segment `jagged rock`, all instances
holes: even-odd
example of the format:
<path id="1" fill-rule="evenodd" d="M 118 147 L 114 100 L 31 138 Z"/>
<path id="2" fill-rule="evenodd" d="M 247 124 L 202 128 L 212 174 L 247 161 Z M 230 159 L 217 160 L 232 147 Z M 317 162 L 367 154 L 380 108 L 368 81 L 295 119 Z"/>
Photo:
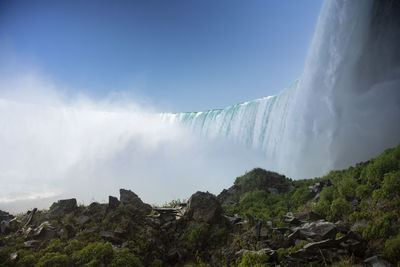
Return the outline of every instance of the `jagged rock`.
<path id="1" fill-rule="evenodd" d="M 242 179 L 242 183 L 237 183 L 228 189 L 223 190 L 217 197 L 219 201 L 222 205 L 231 204 L 238 201 L 241 194 L 255 190 L 255 189 L 262 190 L 268 193 L 275 193 L 277 194 L 286 192 L 290 190 L 293 186 L 289 180 L 284 176 L 274 172 L 264 170 L 259 168 L 256 168 L 251 171 L 238 179 Z"/>
<path id="2" fill-rule="evenodd" d="M 5 211 L 0 210 L 0 222 L 3 221 L 8 221 L 13 219 L 14 217 L 14 216 Z"/>
<path id="3" fill-rule="evenodd" d="M 24 226 L 25 227 L 27 227 L 32 221 L 34 216 L 37 211 L 37 208 L 35 208 L 31 211 L 28 211 L 28 218 Z"/>
<path id="4" fill-rule="evenodd" d="M 344 233 L 345 234 L 349 232 L 350 228 L 348 224 L 342 221 L 337 221 L 335 224 L 337 228 L 338 232 Z"/>
<path id="5" fill-rule="evenodd" d="M 300 230 L 302 235 L 308 238 L 323 240 L 324 239 L 334 239 L 336 236 L 337 232 L 337 228 L 335 224 L 333 223 L 322 220 L 318 220 L 320 221 L 313 222 L 309 222 L 302 225 L 296 229 L 295 230 L 299 229 Z"/>
<path id="6" fill-rule="evenodd" d="M 152 210 L 152 208 L 149 204 L 143 203 L 141 199 L 133 192 L 131 190 L 121 189 L 120 190 L 120 200 L 123 204 L 131 207 L 134 211 L 138 211 L 143 214 L 145 215 L 149 214 Z"/>
<path id="7" fill-rule="evenodd" d="M 172 265 L 172 266 L 176 265 L 181 257 L 181 256 L 178 249 L 176 248 L 171 248 L 167 253 L 167 257 L 168 263 Z"/>
<path id="8" fill-rule="evenodd" d="M 393 265 L 382 259 L 375 255 L 376 256 L 373 256 L 364 260 L 364 263 L 368 265 L 366 266 L 379 267 L 393 267 L 396 265 Z"/>
<path id="9" fill-rule="evenodd" d="M 293 216 L 293 213 L 289 213 L 283 216 L 283 221 L 292 225 L 296 225 L 296 226 L 301 224 L 302 222 L 297 218 Z"/>
<path id="10" fill-rule="evenodd" d="M 56 236 L 56 232 L 54 227 L 47 221 L 45 221 L 39 226 L 33 230 L 33 237 L 37 240 L 49 240 L 55 237 Z"/>
<path id="11" fill-rule="evenodd" d="M 97 202 L 92 202 L 88 207 L 86 214 L 90 216 L 101 213 L 101 212 L 105 211 L 106 207 L 106 204 L 101 204 Z"/>
<path id="12" fill-rule="evenodd" d="M 236 214 L 233 215 L 235 216 L 230 216 L 224 215 L 225 218 L 227 218 L 229 222 L 233 225 L 239 223 L 243 221 L 243 218 L 242 218 Z"/>
<path id="13" fill-rule="evenodd" d="M 38 240 L 31 240 L 24 242 L 24 244 L 25 248 L 32 248 L 37 247 L 40 243 L 40 241 Z"/>
<path id="14" fill-rule="evenodd" d="M 14 261 L 18 259 L 18 255 L 19 256 L 17 252 L 14 252 L 10 254 L 10 260 Z"/>
<path id="15" fill-rule="evenodd" d="M 112 210 L 116 209 L 120 204 L 120 200 L 119 202 L 118 198 L 111 196 L 109 196 L 108 208 Z"/>
<path id="16" fill-rule="evenodd" d="M 100 231 L 100 236 L 107 241 L 109 241 L 113 243 L 122 243 L 122 240 L 119 238 L 115 236 L 113 232 L 105 231 Z"/>
<path id="17" fill-rule="evenodd" d="M 317 214 L 310 210 L 305 210 L 305 211 L 293 213 L 293 217 L 297 218 L 298 220 L 307 221 L 312 221 L 321 220 L 322 218 L 321 216 Z"/>
<path id="18" fill-rule="evenodd" d="M 316 183 L 312 186 L 310 186 L 309 185 L 308 190 L 315 193 L 319 193 L 321 192 L 323 187 L 326 186 L 331 186 L 332 184 L 332 182 L 328 179 L 326 180 L 324 180 Z"/>
<path id="19" fill-rule="evenodd" d="M 50 212 L 50 214 L 57 216 L 62 216 L 67 213 L 74 211 L 77 207 L 77 202 L 75 198 L 71 198 L 73 199 L 68 199 L 60 200 L 52 205 Z"/>
<path id="20" fill-rule="evenodd" d="M 0 224 L 0 232 L 1 234 L 5 234 L 17 231 L 20 224 L 20 221 L 16 218 L 14 218 L 8 221 L 2 221 Z"/>
<path id="21" fill-rule="evenodd" d="M 222 219 L 226 220 L 222 215 L 222 209 L 215 195 L 207 192 L 202 192 L 198 191 L 189 198 L 187 209 L 187 216 L 191 219 L 198 222 L 204 222 L 208 223 L 221 221 Z"/>
<path id="22" fill-rule="evenodd" d="M 79 225 L 83 225 L 89 222 L 92 219 L 89 216 L 83 215 L 75 219 L 75 222 Z"/>

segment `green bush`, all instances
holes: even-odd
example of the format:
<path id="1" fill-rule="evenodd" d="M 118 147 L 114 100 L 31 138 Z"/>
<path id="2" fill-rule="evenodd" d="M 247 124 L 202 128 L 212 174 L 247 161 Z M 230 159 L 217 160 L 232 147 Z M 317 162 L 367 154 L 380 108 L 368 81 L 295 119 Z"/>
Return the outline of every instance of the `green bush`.
<path id="1" fill-rule="evenodd" d="M 108 266 L 113 267 L 122 267 L 126 266 L 137 267 L 143 267 L 143 265 L 140 260 L 131 253 L 129 251 L 127 248 L 125 248 L 115 253 L 114 257 L 110 265 Z"/>
<path id="2" fill-rule="evenodd" d="M 245 253 L 241 258 L 237 259 L 236 263 L 238 267 L 265 267 L 270 265 L 268 263 L 269 259 L 269 258 L 267 254 L 263 254 L 259 255 L 258 253 Z"/>
<path id="3" fill-rule="evenodd" d="M 65 267 L 72 266 L 72 263 L 70 259 L 67 255 L 62 254 L 58 252 L 50 252 L 41 257 L 36 265 L 36 267 Z"/>
<path id="4" fill-rule="evenodd" d="M 397 263 L 398 266 L 400 263 L 400 234 L 399 234 L 395 237 L 391 238 L 386 241 L 385 245 L 385 249 L 384 253 L 386 257 L 390 260 Z"/>
<path id="5" fill-rule="evenodd" d="M 91 243 L 82 249 L 78 251 L 73 252 L 72 257 L 73 260 L 76 265 L 82 265 L 89 264 L 90 266 L 94 266 L 98 265 L 103 266 L 109 264 L 112 260 L 114 255 L 114 251 L 112 246 L 110 242 L 105 243 L 101 243 L 95 242 L 97 243 Z"/>
<path id="6" fill-rule="evenodd" d="M 358 185 L 357 181 L 353 178 L 352 177 L 348 177 L 344 179 L 339 183 L 338 188 L 339 194 L 346 199 L 353 199 L 356 195 L 356 189 Z"/>
<path id="7" fill-rule="evenodd" d="M 345 199 L 339 198 L 334 200 L 333 199 L 331 206 L 330 205 L 330 210 L 329 219 L 333 220 L 337 220 L 344 219 L 352 212 L 353 208 Z"/>

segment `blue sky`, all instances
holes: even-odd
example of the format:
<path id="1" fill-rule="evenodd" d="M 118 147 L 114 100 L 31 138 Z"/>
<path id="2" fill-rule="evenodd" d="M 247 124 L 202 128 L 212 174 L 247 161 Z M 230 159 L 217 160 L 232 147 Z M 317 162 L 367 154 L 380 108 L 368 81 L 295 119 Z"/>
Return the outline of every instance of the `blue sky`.
<path id="1" fill-rule="evenodd" d="M 226 0 L 206 0 L 202 1 L 184 0 L 116 1 L 18 1 L 0 1 L 0 63 L 2 69 L 12 69 L 12 65 L 20 65 L 19 72 L 34 69 L 68 90 L 71 95 L 82 93 L 94 99 L 103 99 L 113 92 L 126 92 L 139 102 L 144 101 L 164 111 L 197 111 L 214 108 L 220 108 L 236 103 L 277 93 L 300 76 L 321 6 L 322 0 L 305 1 L 291 0 L 258 0 L 248 1 Z"/>

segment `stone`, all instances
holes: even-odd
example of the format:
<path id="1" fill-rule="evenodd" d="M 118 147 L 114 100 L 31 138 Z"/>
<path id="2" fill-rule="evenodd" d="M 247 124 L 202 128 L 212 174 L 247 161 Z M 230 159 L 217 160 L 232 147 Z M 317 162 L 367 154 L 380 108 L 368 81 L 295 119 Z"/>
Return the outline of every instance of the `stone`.
<path id="1" fill-rule="evenodd" d="M 119 202 L 118 198 L 111 196 L 109 196 L 108 208 L 112 210 L 117 209 L 120 204 L 120 200 Z"/>
<path id="2" fill-rule="evenodd" d="M 0 222 L 3 221 L 8 221 L 13 219 L 14 217 L 14 216 L 5 211 L 0 210 Z"/>
<path id="3" fill-rule="evenodd" d="M 1 221 L 0 226 L 0 232 L 1 234 L 5 234 L 17 231 L 19 227 L 20 223 L 20 221 L 16 218 L 14 218 L 8 221 Z"/>
<path id="4" fill-rule="evenodd" d="M 100 231 L 100 235 L 104 240 L 109 241 L 113 243 L 122 243 L 122 239 L 119 238 L 115 236 L 113 232 L 105 231 Z"/>
<path id="5" fill-rule="evenodd" d="M 79 225 L 83 225 L 89 222 L 92 219 L 88 216 L 84 215 L 81 216 L 75 219 L 76 223 Z"/>
<path id="6" fill-rule="evenodd" d="M 49 240 L 55 237 L 56 236 L 56 232 L 54 227 L 47 221 L 45 221 L 39 226 L 33 230 L 33 237 L 37 240 Z"/>
<path id="7" fill-rule="evenodd" d="M 86 213 L 88 215 L 95 215 L 100 213 L 106 210 L 105 204 L 101 204 L 97 202 L 94 202 L 89 205 L 87 210 Z"/>
<path id="8" fill-rule="evenodd" d="M 62 216 L 67 213 L 69 213 L 73 211 L 77 208 L 77 202 L 75 198 L 71 198 L 73 199 L 68 199 L 60 200 L 52 205 L 50 212 L 53 215 L 58 216 Z"/>
<path id="9" fill-rule="evenodd" d="M 326 180 L 324 180 L 316 183 L 312 186 L 310 186 L 308 187 L 309 191 L 316 193 L 320 193 L 321 192 L 323 187 L 328 186 L 329 186 L 333 185 L 331 181 L 328 179 Z"/>
<path id="10" fill-rule="evenodd" d="M 135 193 L 130 190 L 122 189 L 120 189 L 120 202 L 121 202 L 125 205 L 130 206 L 133 210 L 135 212 L 139 212 L 144 215 L 147 215 L 151 213 L 152 209 L 152 207 L 148 204 L 144 203 Z"/>
<path id="11" fill-rule="evenodd" d="M 40 243 L 40 241 L 38 240 L 30 240 L 25 242 L 24 243 L 24 247 L 27 248 L 32 248 L 37 247 Z"/>
<path id="12" fill-rule="evenodd" d="M 14 252 L 10 254 L 10 260 L 14 261 L 18 259 L 18 253 L 16 252 Z"/>
<path id="13" fill-rule="evenodd" d="M 298 219 L 299 218 L 294 217 L 292 213 L 289 213 L 283 216 L 283 221 L 286 223 L 293 225 L 299 225 L 303 223 Z"/>
<path id="14" fill-rule="evenodd" d="M 305 211 L 294 213 L 293 212 L 293 217 L 294 217 L 302 221 L 312 221 L 321 220 L 322 218 L 321 216 L 317 214 L 310 210 L 305 210 Z"/>
<path id="15" fill-rule="evenodd" d="M 335 239 L 337 232 L 337 228 L 335 224 L 333 223 L 322 220 L 314 222 L 309 222 L 304 224 L 299 228 L 304 236 L 312 238 L 316 238 L 311 236 L 309 235 L 315 234 L 320 240 L 327 239 Z"/>
<path id="16" fill-rule="evenodd" d="M 28 218 L 24 226 L 25 227 L 27 227 L 32 221 L 34 216 L 37 211 L 37 208 L 35 208 L 31 211 L 28 211 Z"/>
<path id="17" fill-rule="evenodd" d="M 377 267 L 393 267 L 396 265 L 393 265 L 382 259 L 375 255 L 376 256 L 373 256 L 364 260 L 364 263 L 368 265 L 368 266 Z"/>
<path id="18" fill-rule="evenodd" d="M 222 209 L 218 200 L 216 196 L 208 192 L 202 192 L 198 191 L 189 198 L 187 209 L 187 216 L 191 219 L 198 222 L 204 222 L 208 223 L 221 221 L 221 218 L 226 219 L 222 215 Z"/>

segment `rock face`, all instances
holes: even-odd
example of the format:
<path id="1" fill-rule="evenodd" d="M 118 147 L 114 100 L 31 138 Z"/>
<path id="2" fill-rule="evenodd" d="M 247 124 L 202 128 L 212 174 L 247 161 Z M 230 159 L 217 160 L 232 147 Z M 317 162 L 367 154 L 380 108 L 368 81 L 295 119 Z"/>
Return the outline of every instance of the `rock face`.
<path id="1" fill-rule="evenodd" d="M 192 195 L 188 202 L 186 215 L 191 219 L 198 222 L 203 222 L 207 223 L 216 222 L 222 218 L 222 209 L 220 204 L 216 196 L 208 192 L 201 192 L 199 191 Z"/>
<path id="2" fill-rule="evenodd" d="M 71 198 L 73 199 L 68 199 L 60 200 L 52 205 L 52 207 L 50 211 L 51 214 L 60 216 L 66 213 L 68 213 L 74 211 L 77 207 L 77 202 L 75 198 Z"/>
<path id="3" fill-rule="evenodd" d="M 152 207 L 148 204 L 144 203 L 135 193 L 130 190 L 122 189 L 120 189 L 120 202 L 128 206 L 134 210 L 134 211 L 138 211 L 143 214 L 146 215 L 150 213 L 152 209 Z"/>
<path id="4" fill-rule="evenodd" d="M 118 198 L 111 196 L 109 196 L 109 204 L 108 208 L 111 209 L 116 209 L 120 204 L 120 200 L 119 202 Z"/>
<path id="5" fill-rule="evenodd" d="M 237 178 L 234 185 L 228 189 L 224 189 L 217 197 L 220 203 L 224 205 L 229 204 L 236 202 L 241 194 L 255 190 L 263 190 L 267 193 L 277 194 L 282 193 L 289 191 L 292 187 L 290 180 L 286 178 L 286 176 L 273 172 L 268 171 L 258 168 L 256 168 L 246 174 L 242 176 Z"/>
<path id="6" fill-rule="evenodd" d="M 0 210 L 0 222 L 3 221 L 8 221 L 14 218 L 15 217 L 7 212 Z"/>

